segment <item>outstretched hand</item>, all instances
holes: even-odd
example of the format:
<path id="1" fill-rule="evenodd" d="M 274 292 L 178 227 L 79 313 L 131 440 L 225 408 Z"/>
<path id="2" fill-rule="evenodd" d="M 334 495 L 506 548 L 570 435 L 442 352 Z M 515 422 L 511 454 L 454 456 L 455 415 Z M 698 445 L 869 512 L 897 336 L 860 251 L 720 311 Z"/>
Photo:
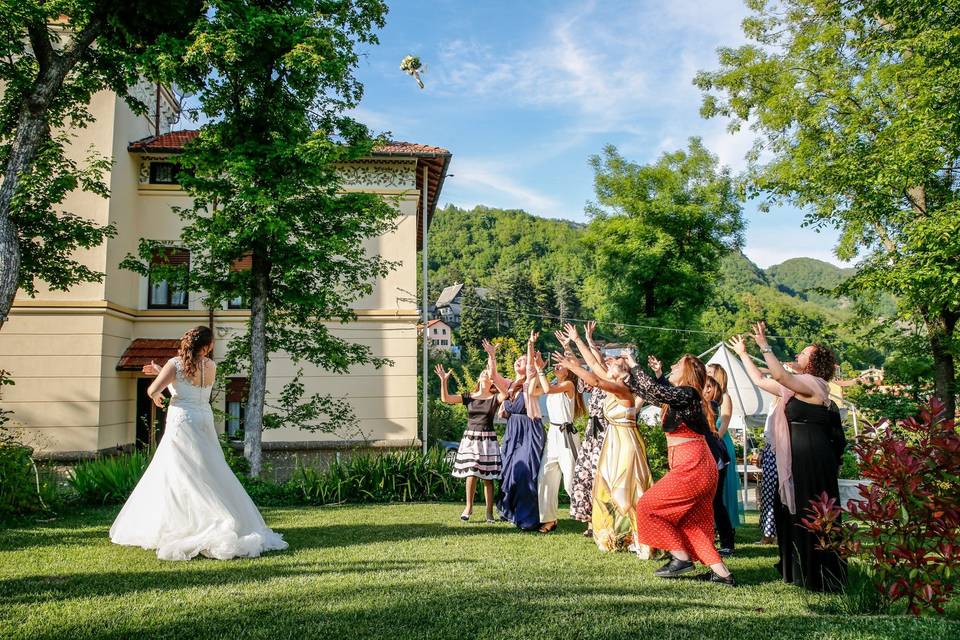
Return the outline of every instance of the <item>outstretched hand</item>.
<path id="1" fill-rule="evenodd" d="M 727 344 L 734 352 L 741 356 L 746 355 L 747 351 L 747 346 L 743 337 L 738 334 L 729 339 Z"/>
<path id="2" fill-rule="evenodd" d="M 441 364 L 437 364 L 435 368 L 435 373 L 439 376 L 441 380 L 445 382 L 450 376 L 450 372 L 445 370 Z"/>
<path id="3" fill-rule="evenodd" d="M 160 374 L 162 368 L 153 361 L 150 362 L 150 363 L 142 367 L 142 373 L 146 375 L 152 376 L 156 376 Z"/>
<path id="4" fill-rule="evenodd" d="M 540 351 L 536 351 L 534 355 L 534 363 L 536 368 L 542 370 L 544 367 L 545 363 Z"/>
<path id="5" fill-rule="evenodd" d="M 561 365 L 568 369 L 580 365 L 574 356 L 568 354 L 557 352 L 551 353 L 551 358 L 555 365 Z"/>
<path id="6" fill-rule="evenodd" d="M 652 355 L 648 355 L 648 359 L 647 360 L 648 366 L 654 373 L 658 379 L 662 374 L 662 363 L 659 359 Z"/>
<path id="7" fill-rule="evenodd" d="M 561 346 L 565 348 L 568 347 L 571 341 L 569 337 L 561 330 L 557 330 L 554 334 Z"/>
<path id="8" fill-rule="evenodd" d="M 487 354 L 494 357 L 496 353 L 500 343 L 492 343 L 486 339 L 482 339 L 482 348 Z"/>
<path id="9" fill-rule="evenodd" d="M 564 328 L 567 336 L 569 340 L 575 342 L 579 340 L 579 335 L 577 329 L 575 325 L 571 323 L 565 323 Z"/>
<path id="10" fill-rule="evenodd" d="M 597 324 L 595 320 L 590 320 L 586 322 L 584 330 L 585 336 L 588 343 L 592 343 L 593 339 L 593 334 Z"/>
<path id="11" fill-rule="evenodd" d="M 768 342 L 765 334 L 766 326 L 764 321 L 760 321 L 753 326 L 754 332 L 752 336 L 757 345 L 762 349 L 767 348 L 768 346 Z"/>
<path id="12" fill-rule="evenodd" d="M 529 344 L 530 343 L 536 344 L 536 342 L 539 336 L 539 332 L 532 330 L 531 331 L 528 340 Z"/>

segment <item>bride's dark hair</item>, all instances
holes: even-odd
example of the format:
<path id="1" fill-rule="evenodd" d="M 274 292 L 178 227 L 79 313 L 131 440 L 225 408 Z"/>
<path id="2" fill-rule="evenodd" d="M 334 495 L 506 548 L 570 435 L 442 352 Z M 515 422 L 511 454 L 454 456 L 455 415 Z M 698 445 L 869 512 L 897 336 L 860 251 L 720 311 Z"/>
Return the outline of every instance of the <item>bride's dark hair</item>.
<path id="1" fill-rule="evenodd" d="M 200 325 L 188 331 L 181 337 L 178 355 L 180 359 L 182 372 L 188 377 L 193 377 L 196 373 L 198 369 L 201 351 L 213 342 L 213 332 L 208 326 Z"/>

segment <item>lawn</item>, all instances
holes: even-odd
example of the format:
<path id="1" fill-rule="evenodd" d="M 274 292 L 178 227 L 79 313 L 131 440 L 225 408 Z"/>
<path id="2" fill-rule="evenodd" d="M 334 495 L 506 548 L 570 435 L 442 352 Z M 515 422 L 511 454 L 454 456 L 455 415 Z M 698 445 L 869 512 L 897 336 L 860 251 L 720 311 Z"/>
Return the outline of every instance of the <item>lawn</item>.
<path id="1" fill-rule="evenodd" d="M 620 554 L 602 554 L 582 536 L 580 524 L 564 520 L 557 532 L 547 536 L 519 533 L 506 524 L 460 523 L 458 504 L 420 504 L 263 510 L 268 523 L 286 536 L 292 548 L 257 559 L 225 562 L 200 559 L 185 563 L 159 562 L 150 551 L 111 545 L 106 535 L 117 508 L 94 510 L 27 527 L 0 530 L 0 638 L 266 638 L 270 640 L 316 638 L 564 638 L 698 639 L 715 638 L 778 640 L 782 638 L 960 639 L 960 616 L 955 605 L 946 619 L 850 615 L 842 598 L 810 595 L 775 580 L 775 548 L 742 543 L 730 565 L 743 586 L 733 589 L 685 580 L 667 582 L 651 576 L 658 563 Z M 757 529 L 751 525 L 738 532 L 743 541 L 757 539 Z"/>

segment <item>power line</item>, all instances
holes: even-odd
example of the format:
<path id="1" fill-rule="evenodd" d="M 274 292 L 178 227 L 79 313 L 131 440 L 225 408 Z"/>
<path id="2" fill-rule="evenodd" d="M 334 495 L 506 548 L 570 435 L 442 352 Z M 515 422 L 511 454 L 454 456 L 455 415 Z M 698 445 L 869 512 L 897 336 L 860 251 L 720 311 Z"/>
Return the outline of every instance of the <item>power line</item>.
<path id="1" fill-rule="evenodd" d="M 650 325 L 609 322 L 601 323 L 610 326 L 679 333 L 700 334 L 704 335 L 725 336 L 725 332 L 666 327 Z M 495 308 L 467 305 L 461 304 L 461 308 L 497 312 L 498 316 L 501 312 L 517 315 L 575 323 L 586 323 L 587 319 L 567 318 L 561 318 L 557 316 L 525 312 L 517 310 L 511 311 Z M 810 336 L 794 336 L 768 335 L 769 338 L 808 340 Z"/>

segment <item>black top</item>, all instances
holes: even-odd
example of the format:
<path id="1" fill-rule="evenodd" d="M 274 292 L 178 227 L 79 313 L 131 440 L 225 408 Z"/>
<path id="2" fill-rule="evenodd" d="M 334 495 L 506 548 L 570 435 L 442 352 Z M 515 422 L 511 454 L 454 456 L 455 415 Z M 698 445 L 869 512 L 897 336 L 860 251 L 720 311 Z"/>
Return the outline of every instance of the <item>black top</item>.
<path id="1" fill-rule="evenodd" d="M 638 366 L 632 368 L 626 382 L 628 388 L 647 402 L 666 405 L 662 421 L 662 429 L 668 433 L 675 431 L 683 423 L 691 430 L 702 435 L 708 434 L 710 430 L 703 410 L 701 396 L 692 386 L 674 386 L 663 380 L 655 380 Z"/>
<path id="2" fill-rule="evenodd" d="M 496 395 L 486 399 L 476 399 L 469 395 L 462 395 L 462 402 L 467 409 L 468 415 L 468 419 L 467 430 L 485 432 L 494 431 L 493 424 L 497 409 L 497 402 Z"/>
<path id="3" fill-rule="evenodd" d="M 838 467 L 842 464 L 842 458 L 846 445 L 846 438 L 843 428 L 839 408 L 832 400 L 829 406 L 813 404 L 792 396 L 785 407 L 785 414 L 791 425 L 802 424 L 823 429 L 828 439 Z"/>

